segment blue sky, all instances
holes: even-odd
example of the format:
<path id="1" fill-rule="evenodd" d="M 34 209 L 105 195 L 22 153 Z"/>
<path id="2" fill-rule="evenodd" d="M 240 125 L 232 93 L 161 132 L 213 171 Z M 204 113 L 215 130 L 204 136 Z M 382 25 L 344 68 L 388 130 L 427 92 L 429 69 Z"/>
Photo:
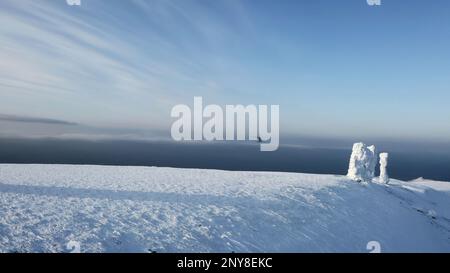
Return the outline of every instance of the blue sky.
<path id="1" fill-rule="evenodd" d="M 119 131 L 154 130 L 169 132 L 171 123 L 170 112 L 173 105 L 181 103 L 192 105 L 194 96 L 203 96 L 205 103 L 226 104 L 280 104 L 281 134 L 347 138 L 372 137 L 450 142 L 450 15 L 450 2 L 443 0 L 382 0 L 382 6 L 368 6 L 365 0 L 319 0 L 299 1 L 239 0 L 157 1 L 135 0 L 82 0 L 82 6 L 68 6 L 64 0 L 19 1 L 15 0 L 1 0 L 0 7 L 0 115 L 68 121 L 92 128 L 114 128 Z M 9 117 L 1 133 L 16 132 Z M 24 133 L 34 125 L 21 127 Z M 63 135 L 65 129 L 56 132 Z"/>

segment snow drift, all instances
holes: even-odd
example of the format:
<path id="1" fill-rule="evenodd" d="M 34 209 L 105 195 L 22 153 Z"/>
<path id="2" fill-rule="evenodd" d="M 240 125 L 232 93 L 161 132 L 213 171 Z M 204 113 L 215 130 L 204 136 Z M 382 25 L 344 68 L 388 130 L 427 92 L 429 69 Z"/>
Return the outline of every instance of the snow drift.
<path id="1" fill-rule="evenodd" d="M 375 183 L 356 183 L 345 176 L 263 172 L 237 172 L 210 170 L 140 167 L 49 165 L 0 165 L 0 252 L 68 252 L 68 246 L 79 245 L 81 252 L 309 252 L 369 252 L 366 248 L 369 241 L 378 241 L 382 252 L 450 252 L 450 183 L 422 180 L 404 182 L 392 179 L 388 185 Z"/>

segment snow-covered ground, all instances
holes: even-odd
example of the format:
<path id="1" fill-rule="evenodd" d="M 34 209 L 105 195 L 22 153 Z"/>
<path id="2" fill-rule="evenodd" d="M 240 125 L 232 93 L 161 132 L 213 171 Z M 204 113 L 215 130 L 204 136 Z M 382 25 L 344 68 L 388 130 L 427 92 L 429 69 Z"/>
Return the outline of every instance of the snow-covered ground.
<path id="1" fill-rule="evenodd" d="M 369 241 L 379 241 L 382 252 L 450 252 L 450 183 L 421 180 L 406 182 L 392 180 L 390 185 L 349 181 L 345 176 L 260 172 L 237 172 L 210 170 L 142 167 L 51 165 L 18 165 L 6 164 L 0 166 L 0 252 L 67 252 L 67 244 L 71 241 L 79 242 L 81 252 L 310 252 L 368 252 L 366 246 Z"/>

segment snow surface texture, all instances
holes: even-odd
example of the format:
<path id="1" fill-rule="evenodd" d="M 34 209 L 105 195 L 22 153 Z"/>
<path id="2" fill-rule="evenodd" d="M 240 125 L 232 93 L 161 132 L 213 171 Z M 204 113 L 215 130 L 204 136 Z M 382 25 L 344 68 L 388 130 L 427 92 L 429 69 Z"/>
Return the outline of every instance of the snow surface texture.
<path id="1" fill-rule="evenodd" d="M 389 183 L 389 177 L 387 172 L 388 158 L 389 157 L 388 153 L 380 153 L 380 173 L 379 182 L 382 183 Z"/>
<path id="2" fill-rule="evenodd" d="M 365 248 L 370 241 L 378 241 L 382 252 L 450 252 L 450 183 L 423 180 L 404 182 L 392 179 L 389 185 L 374 183 L 356 183 L 345 176 L 263 172 L 237 172 L 209 170 L 143 167 L 49 165 L 0 165 L 0 252 L 69 252 L 68 245 L 83 252 L 299 252 L 370 252 Z"/>
<path id="3" fill-rule="evenodd" d="M 357 181 L 365 181 L 370 182 L 374 177 L 375 173 L 375 169 L 377 162 L 377 158 L 375 146 L 371 146 L 367 147 L 365 143 L 355 143 L 353 146 L 352 152 L 350 160 L 348 172 L 347 176 L 351 179 Z"/>

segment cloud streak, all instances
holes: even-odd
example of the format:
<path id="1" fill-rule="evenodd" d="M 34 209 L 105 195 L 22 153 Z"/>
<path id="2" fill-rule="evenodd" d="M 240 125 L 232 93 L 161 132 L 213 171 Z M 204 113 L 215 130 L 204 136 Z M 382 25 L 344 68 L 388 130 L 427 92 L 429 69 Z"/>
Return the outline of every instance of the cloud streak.
<path id="1" fill-rule="evenodd" d="M 29 123 L 38 123 L 47 124 L 68 125 L 78 125 L 77 123 L 66 121 L 54 119 L 45 118 L 27 117 L 10 115 L 0 114 L 0 121 L 18 122 Z"/>
<path id="2" fill-rule="evenodd" d="M 207 62 L 202 62 L 208 53 L 216 50 L 214 43 L 218 37 L 225 39 L 234 33 L 221 22 L 202 17 L 202 22 L 199 21 L 200 15 L 205 14 L 200 5 L 185 5 L 186 10 L 169 1 L 130 1 L 126 10 L 121 8 L 121 3 L 105 1 L 85 1 L 80 7 L 71 7 L 57 1 L 17 1 L 7 0 L 0 3 L 0 33 L 2 37 L 0 45 L 0 91 L 3 97 L 0 107 L 7 112 L 33 116 L 41 114 L 48 116 L 57 116 L 86 123 L 111 123 L 126 124 L 132 121 L 133 126 L 148 126 L 159 127 L 167 125 L 169 108 L 182 98 L 190 98 L 197 92 L 215 92 L 213 87 L 220 87 L 211 77 L 205 77 L 207 71 L 213 71 Z M 201 53 L 206 55 L 193 62 L 193 57 Z M 161 116 L 167 116 L 167 120 L 161 120 Z"/>
<path id="3" fill-rule="evenodd" d="M 281 127 L 282 132 L 312 135 L 358 136 L 385 135 L 398 137 L 449 138 L 448 120 L 449 80 L 447 75 L 450 40 L 443 34 L 448 32 L 449 18 L 443 14 L 449 3 L 410 5 L 398 16 L 392 18 L 390 8 L 401 4 L 393 3 L 375 11 L 367 6 L 344 2 L 264 1 L 223 0 L 208 1 L 184 0 L 131 0 L 127 1 L 83 0 L 81 6 L 68 6 L 65 0 L 1 0 L 0 6 L 0 112 L 17 116 L 42 117 L 72 121 L 94 127 L 170 130 L 170 110 L 174 105 L 191 103 L 193 96 L 203 96 L 208 104 L 279 104 L 281 108 Z M 411 20 L 415 14 L 424 16 L 424 20 Z M 433 9 L 426 13 L 419 6 Z M 0 133 L 9 130 L 3 126 Z M 327 12 L 338 8 L 340 12 Z"/>

